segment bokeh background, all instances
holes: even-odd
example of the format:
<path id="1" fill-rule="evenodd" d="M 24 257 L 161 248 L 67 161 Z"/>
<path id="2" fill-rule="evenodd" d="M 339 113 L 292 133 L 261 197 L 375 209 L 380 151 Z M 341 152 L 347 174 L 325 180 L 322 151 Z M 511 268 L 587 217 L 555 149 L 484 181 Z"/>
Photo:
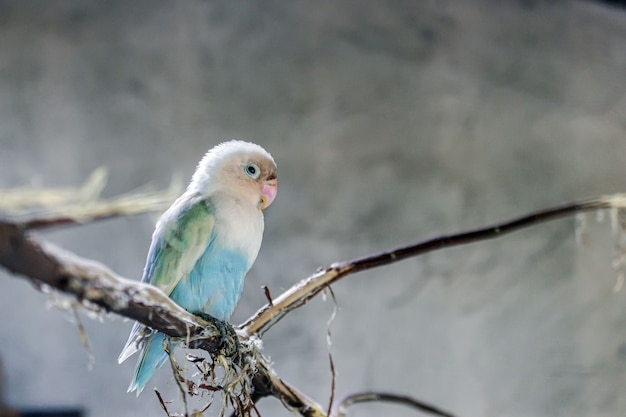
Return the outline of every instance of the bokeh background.
<path id="1" fill-rule="evenodd" d="M 445 233 L 476 227 L 581 197 L 626 190 L 626 11 L 588 1 L 439 0 L 435 1 L 133 1 L 4 1 L 0 1 L 0 186 L 77 186 L 99 165 L 111 170 L 105 196 L 112 197 L 148 183 L 165 188 L 176 174 L 187 180 L 204 151 L 223 140 L 239 137 L 259 143 L 273 153 L 280 169 L 280 195 L 266 214 L 266 238 L 232 322 L 240 323 L 265 302 L 261 286 L 267 284 L 274 296 L 324 265 Z M 333 286 L 341 310 L 332 325 L 334 358 L 337 370 L 337 396 L 360 390 L 381 390 L 411 395 L 465 416 L 622 416 L 626 414 L 626 292 L 615 292 L 614 240 L 610 225 L 590 215 L 586 245 L 577 244 L 574 218 L 556 221 L 489 242 L 447 250 L 347 278 Z M 79 407 L 90 417 L 164 415 L 149 388 L 140 398 L 125 393 L 135 362 L 116 363 L 132 323 L 111 317 L 83 320 L 95 357 L 93 368 L 68 313 L 49 307 L 49 297 L 2 271 L 0 275 L 0 354 L 4 369 L 4 400 L 14 408 Z M 318 298 L 286 318 L 265 335 L 265 351 L 283 377 L 324 405 L 331 390 L 325 331 L 333 303 Z M 156 216 L 152 214 L 47 232 L 41 237 L 106 264 L 124 276 L 139 279 Z M 152 381 L 168 399 L 178 399 L 170 374 L 164 368 Z M 359 406 L 358 415 L 413 415 L 398 407 Z M 277 401 L 269 398 L 258 405 L 263 416 L 289 416 Z"/>

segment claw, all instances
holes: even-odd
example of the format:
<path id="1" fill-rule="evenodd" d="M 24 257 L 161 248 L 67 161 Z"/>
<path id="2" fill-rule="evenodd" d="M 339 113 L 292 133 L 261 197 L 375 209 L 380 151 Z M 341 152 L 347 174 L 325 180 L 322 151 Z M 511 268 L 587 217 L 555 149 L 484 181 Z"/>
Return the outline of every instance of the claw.
<path id="1" fill-rule="evenodd" d="M 203 312 L 193 312 L 193 314 L 198 316 L 211 323 L 217 328 L 220 333 L 220 337 L 221 345 L 231 347 L 228 343 L 231 339 L 235 341 L 235 345 L 234 352 L 227 356 L 231 356 L 235 354 L 240 351 L 241 346 L 236 331 L 230 323 L 226 321 L 220 320 L 210 315 Z M 228 349 L 227 348 L 228 352 L 232 352 L 234 349 Z M 227 332 L 230 334 L 230 338 L 228 337 Z"/>

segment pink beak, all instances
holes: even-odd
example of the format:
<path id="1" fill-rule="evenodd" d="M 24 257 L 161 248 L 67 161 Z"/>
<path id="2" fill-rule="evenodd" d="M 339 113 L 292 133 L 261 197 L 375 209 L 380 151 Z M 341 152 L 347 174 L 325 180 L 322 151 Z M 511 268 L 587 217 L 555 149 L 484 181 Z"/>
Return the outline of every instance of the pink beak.
<path id="1" fill-rule="evenodd" d="M 263 210 L 264 209 L 271 205 L 275 198 L 277 193 L 277 182 L 274 180 L 268 182 L 264 182 L 261 191 L 261 200 L 259 204 L 259 209 Z"/>

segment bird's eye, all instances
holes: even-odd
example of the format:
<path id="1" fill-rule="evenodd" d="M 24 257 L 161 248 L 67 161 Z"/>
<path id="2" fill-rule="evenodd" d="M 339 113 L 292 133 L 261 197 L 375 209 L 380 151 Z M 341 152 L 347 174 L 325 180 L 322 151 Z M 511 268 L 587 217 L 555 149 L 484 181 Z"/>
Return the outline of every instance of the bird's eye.
<path id="1" fill-rule="evenodd" d="M 251 164 L 247 164 L 243 167 L 246 174 L 253 179 L 257 179 L 258 178 L 260 174 L 260 170 L 257 165 L 250 163 Z"/>

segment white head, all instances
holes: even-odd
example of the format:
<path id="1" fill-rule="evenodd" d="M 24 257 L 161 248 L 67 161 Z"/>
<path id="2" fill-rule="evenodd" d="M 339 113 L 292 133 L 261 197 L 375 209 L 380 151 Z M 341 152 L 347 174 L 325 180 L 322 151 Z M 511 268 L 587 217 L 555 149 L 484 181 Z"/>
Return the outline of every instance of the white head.
<path id="1" fill-rule="evenodd" d="M 242 199 L 249 201 L 261 210 L 269 206 L 273 201 L 277 192 L 277 167 L 271 155 L 259 145 L 238 140 L 232 140 L 218 145 L 208 151 L 200 161 L 187 189 L 188 192 L 196 192 L 207 195 L 217 191 L 224 191 L 235 194 Z"/>

